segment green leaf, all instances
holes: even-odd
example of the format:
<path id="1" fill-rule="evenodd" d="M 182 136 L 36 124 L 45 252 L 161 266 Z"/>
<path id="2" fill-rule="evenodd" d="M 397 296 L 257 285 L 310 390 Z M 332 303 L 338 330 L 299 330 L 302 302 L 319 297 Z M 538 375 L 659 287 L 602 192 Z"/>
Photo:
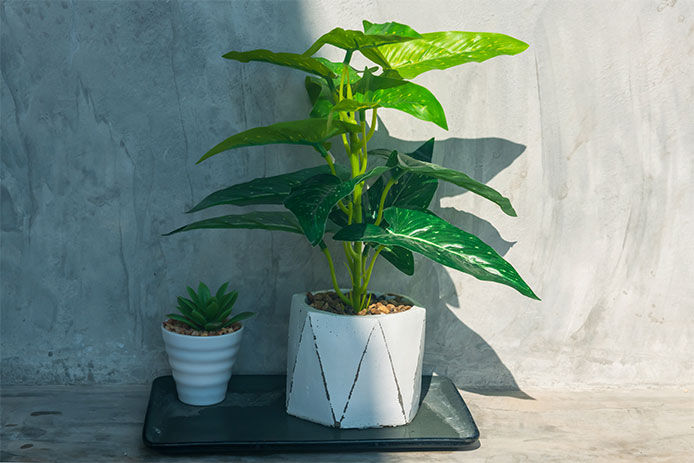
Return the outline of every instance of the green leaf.
<path id="1" fill-rule="evenodd" d="M 399 270 L 409 276 L 414 275 L 414 258 L 412 252 L 404 248 L 397 246 L 391 246 L 383 249 L 379 254 Z"/>
<path id="2" fill-rule="evenodd" d="M 379 103 L 373 102 L 360 102 L 355 100 L 349 99 L 343 99 L 338 103 L 331 108 L 331 113 L 338 112 L 354 112 L 365 109 L 369 109 L 380 106 Z"/>
<path id="3" fill-rule="evenodd" d="M 245 63 L 252 61 L 259 61 L 293 68 L 325 78 L 334 78 L 335 74 L 327 67 L 317 59 L 311 57 L 293 53 L 278 53 L 262 49 L 243 52 L 233 51 L 224 54 L 223 57 L 227 59 L 239 61 Z"/>
<path id="4" fill-rule="evenodd" d="M 422 37 L 419 33 L 414 30 L 410 26 L 395 22 L 391 22 L 376 24 L 370 22 L 364 19 L 362 22 L 365 35 L 393 35 L 405 37 L 410 37 L 414 39 L 418 39 Z"/>
<path id="5" fill-rule="evenodd" d="M 422 38 L 401 43 L 384 45 L 378 48 L 379 58 L 385 61 L 384 69 L 391 69 L 390 74 L 405 79 L 411 79 L 424 72 L 436 69 L 441 70 L 469 62 L 481 62 L 499 55 L 515 55 L 525 50 L 529 45 L 506 34 L 452 31 L 450 32 L 438 32 L 422 34 Z"/>
<path id="6" fill-rule="evenodd" d="M 497 204 L 507 215 L 515 217 L 517 215 L 511 204 L 509 199 L 503 196 L 498 192 L 492 188 L 471 178 L 464 173 L 443 167 L 439 165 L 418 160 L 405 154 L 399 153 L 397 156 L 399 168 L 405 171 L 428 177 L 430 177 L 449 182 L 464 188 Z"/>
<path id="7" fill-rule="evenodd" d="M 305 85 L 312 108 L 310 115 L 311 118 L 327 118 L 333 103 L 333 97 L 330 90 L 324 80 L 310 76 L 305 77 Z"/>
<path id="8" fill-rule="evenodd" d="M 209 322 L 205 324 L 204 329 L 204 330 L 209 331 L 216 331 L 220 330 L 223 326 L 224 325 L 220 322 Z"/>
<path id="9" fill-rule="evenodd" d="M 191 301 L 185 298 L 179 296 L 177 299 L 179 306 L 178 308 L 181 313 L 187 316 L 189 316 L 190 313 L 195 310 L 195 304 Z"/>
<path id="10" fill-rule="evenodd" d="M 198 290 L 198 294 L 201 301 L 202 308 L 206 308 L 208 301 L 209 300 L 211 296 L 209 288 L 203 283 L 201 281 L 199 284 Z"/>
<path id="11" fill-rule="evenodd" d="M 367 34 L 381 34 L 386 35 L 393 34 L 401 36 L 408 36 L 418 40 L 422 36 L 409 26 L 393 22 L 378 24 L 374 24 L 365 20 L 362 22 L 364 31 Z M 389 63 L 380 51 L 378 47 L 371 47 L 360 50 L 363 55 L 380 66 L 385 69 L 389 67 Z"/>
<path id="12" fill-rule="evenodd" d="M 200 229 L 252 229 L 275 230 L 284 231 L 302 234 L 302 230 L 295 218 L 291 213 L 282 211 L 272 212 L 258 212 L 235 215 L 229 215 L 197 221 L 177 229 L 164 235 L 166 236 L 185 231 Z"/>
<path id="13" fill-rule="evenodd" d="M 343 70 L 344 63 L 340 62 L 333 62 L 325 58 L 317 57 L 314 58 L 334 73 L 336 77 L 333 78 L 332 81 L 335 87 L 338 88 L 340 83 Z M 348 83 L 352 84 L 360 79 L 361 77 L 354 68 L 348 65 L 348 78 L 345 84 Z"/>
<path id="14" fill-rule="evenodd" d="M 189 213 L 196 212 L 211 207 L 221 205 L 228 205 L 243 206 L 261 204 L 282 204 L 284 200 L 290 193 L 292 188 L 300 184 L 309 178 L 322 173 L 327 174 L 331 172 L 327 165 L 303 169 L 295 172 L 269 177 L 258 178 L 251 181 L 242 183 L 214 192 L 206 197 L 194 207 L 187 212 Z"/>
<path id="15" fill-rule="evenodd" d="M 407 173 L 396 167 L 385 175 L 393 175 L 398 176 L 398 183 L 392 186 L 386 197 L 384 208 L 395 206 L 412 209 L 425 209 L 429 207 L 438 186 L 436 178 L 411 173 Z M 376 180 L 368 192 L 369 201 L 372 211 L 377 211 L 383 189 L 387 180 L 384 175 Z M 433 156 L 434 139 L 432 138 L 413 151 L 409 156 L 420 161 L 429 162 Z M 390 158 L 393 152 L 389 150 L 369 150 L 369 154 L 379 151 L 382 155 L 387 153 Z M 392 160 L 397 160 L 397 154 Z"/>
<path id="16" fill-rule="evenodd" d="M 359 50 L 370 47 L 374 47 L 382 45 L 402 42 L 412 40 L 422 36 L 418 34 L 408 34 L 411 36 L 405 36 L 394 34 L 381 35 L 375 34 L 366 34 L 360 31 L 354 30 L 347 30 L 340 28 L 336 28 L 322 36 L 302 55 L 307 56 L 313 56 L 324 44 L 330 44 L 336 47 L 349 51 Z"/>
<path id="17" fill-rule="evenodd" d="M 191 297 L 191 298 L 194 303 L 194 307 L 198 305 L 196 304 L 199 304 L 199 300 L 197 294 L 191 287 L 187 286 L 186 288 L 188 293 Z"/>
<path id="18" fill-rule="evenodd" d="M 433 215 L 418 211 L 392 207 L 384 211 L 384 216 L 389 224 L 388 230 L 369 224 L 350 225 L 334 235 L 334 240 L 374 242 L 388 246 L 399 246 L 421 254 L 428 258 L 444 265 L 467 273 L 481 280 L 495 281 L 512 287 L 528 297 L 539 299 L 518 274 L 515 269 L 489 246 L 475 236 L 464 231 Z"/>
<path id="19" fill-rule="evenodd" d="M 193 329 L 198 329 L 198 326 L 194 321 L 187 318 L 183 316 L 177 314 L 171 313 L 172 314 L 167 314 L 166 316 L 173 320 L 175 320 L 183 323 Z"/>
<path id="20" fill-rule="evenodd" d="M 357 184 L 369 178 L 385 172 L 389 168 L 381 166 L 373 169 L 348 181 L 343 181 L 332 175 L 318 175 L 309 179 L 293 190 L 284 203 L 285 207 L 294 213 L 300 224 L 301 228 L 311 244 L 315 246 L 321 241 L 325 232 L 326 222 L 331 211 L 338 201 L 351 193 Z"/>
<path id="21" fill-rule="evenodd" d="M 373 75 L 370 71 L 366 71 L 362 79 L 355 84 L 352 89 L 354 93 L 353 99 L 365 103 L 377 103 L 381 106 L 402 111 L 422 120 L 432 122 L 446 130 L 448 127 L 442 106 L 431 92 L 422 86 L 410 82 Z"/>
<path id="22" fill-rule="evenodd" d="M 196 329 L 203 329 L 204 326 L 207 321 L 203 315 L 199 312 L 195 311 L 191 313 L 191 319 L 197 324 Z"/>
<path id="23" fill-rule="evenodd" d="M 271 144 L 292 144 L 318 146 L 334 136 L 344 133 L 357 133 L 361 130 L 358 125 L 340 121 L 333 121 L 329 126 L 327 119 L 307 119 L 295 121 L 283 122 L 264 127 L 258 127 L 239 133 L 228 138 L 211 149 L 196 162 L 199 163 L 212 156 L 227 150 L 249 146 L 257 146 Z"/>
<path id="24" fill-rule="evenodd" d="M 243 312 L 236 315 L 226 322 L 224 326 L 228 326 L 234 323 L 250 318 L 256 314 L 252 312 Z"/>
<path id="25" fill-rule="evenodd" d="M 229 283 L 225 281 L 220 287 L 217 291 L 215 295 L 216 298 L 219 302 L 224 296 Z"/>

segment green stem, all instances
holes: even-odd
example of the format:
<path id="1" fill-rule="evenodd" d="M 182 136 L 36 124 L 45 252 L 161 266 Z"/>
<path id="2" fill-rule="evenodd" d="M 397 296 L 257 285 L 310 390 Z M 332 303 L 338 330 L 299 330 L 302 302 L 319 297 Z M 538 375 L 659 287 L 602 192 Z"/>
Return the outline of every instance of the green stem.
<path id="1" fill-rule="evenodd" d="M 376 128 L 377 122 L 377 108 L 372 109 L 372 116 L 371 125 L 369 131 L 367 135 L 367 141 L 371 139 L 374 134 Z"/>
<path id="2" fill-rule="evenodd" d="M 337 295 L 347 304 L 351 304 L 349 299 L 342 293 L 337 282 L 333 261 L 330 252 L 325 243 L 321 239 L 320 246 L 322 251 L 325 255 L 329 266 L 333 287 Z"/>
<path id="3" fill-rule="evenodd" d="M 361 289 L 365 292 L 367 289 L 371 276 L 374 266 L 376 259 L 380 253 L 384 248 L 384 246 L 379 246 L 372 257 L 372 259 L 368 268 L 364 279 L 364 283 Z"/>
<path id="4" fill-rule="evenodd" d="M 376 220 L 373 224 L 377 226 L 381 224 L 382 218 L 384 205 L 386 197 L 388 193 L 391 188 L 396 182 L 391 178 L 386 184 L 380 198 L 378 212 Z"/>

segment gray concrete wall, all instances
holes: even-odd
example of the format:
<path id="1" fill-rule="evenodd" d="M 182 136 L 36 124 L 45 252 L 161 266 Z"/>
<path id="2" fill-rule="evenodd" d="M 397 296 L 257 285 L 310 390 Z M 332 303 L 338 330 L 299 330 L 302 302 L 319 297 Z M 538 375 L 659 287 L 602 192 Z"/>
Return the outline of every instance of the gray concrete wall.
<path id="1" fill-rule="evenodd" d="M 261 64 L 242 65 L 219 58 L 224 51 L 260 48 L 299 52 L 332 26 L 359 28 L 362 17 L 376 21 L 399 20 L 420 31 L 471 30 L 504 32 L 532 44 L 523 54 L 423 75 L 416 80 L 436 93 L 448 116 L 450 131 L 385 110 L 375 148 L 391 135 L 396 147 L 408 148 L 435 135 L 435 162 L 465 170 L 510 197 L 520 217 L 505 217 L 495 206 L 449 185 L 442 185 L 435 201 L 437 212 L 449 221 L 475 232 L 505 255 L 544 300 L 535 303 L 504 286 L 482 282 L 418 258 L 415 277 L 394 274 L 386 264 L 378 264 L 373 288 L 407 292 L 429 307 L 426 369 L 450 376 L 464 387 L 573 387 L 694 384 L 694 291 L 689 267 L 694 257 L 691 220 L 694 131 L 691 103 L 694 97 L 694 8 L 691 2 L 668 0 L 637 1 L 431 2 L 423 9 L 420 2 L 91 2 L 2 2 L 2 145 L 2 293 L 2 382 L 7 383 L 142 383 L 167 370 L 158 325 L 186 284 L 203 280 L 215 285 L 228 280 L 241 292 L 237 309 L 258 311 L 258 317 L 248 322 L 238 372 L 277 373 L 284 368 L 288 300 L 291 293 L 330 286 L 323 258 L 300 237 L 276 232 L 204 231 L 164 238 L 159 235 L 187 222 L 183 212 L 209 192 L 226 185 L 319 163 L 315 153 L 296 147 L 276 146 L 238 150 L 195 167 L 197 157 L 226 136 L 254 126 L 303 117 L 308 108 L 300 74 Z"/>

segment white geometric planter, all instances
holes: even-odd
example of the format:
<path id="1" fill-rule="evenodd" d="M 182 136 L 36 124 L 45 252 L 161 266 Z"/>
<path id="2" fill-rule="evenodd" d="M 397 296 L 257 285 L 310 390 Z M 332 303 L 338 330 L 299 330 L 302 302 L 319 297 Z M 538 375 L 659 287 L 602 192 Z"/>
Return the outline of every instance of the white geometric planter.
<path id="1" fill-rule="evenodd" d="M 339 315 L 315 309 L 307 304 L 305 292 L 292 296 L 289 327 L 287 376 L 287 414 L 328 426 L 342 428 L 373 428 L 408 424 L 418 412 L 421 386 L 421 371 L 425 332 L 425 309 L 417 306 L 397 314 L 359 316 Z"/>
<path id="2" fill-rule="evenodd" d="M 243 327 L 232 333 L 216 336 L 198 336 L 184 335 L 172 332 L 162 326 L 162 333 L 179 400 L 184 403 L 198 406 L 211 405 L 221 402 L 225 398 L 227 387 L 241 342 Z"/>

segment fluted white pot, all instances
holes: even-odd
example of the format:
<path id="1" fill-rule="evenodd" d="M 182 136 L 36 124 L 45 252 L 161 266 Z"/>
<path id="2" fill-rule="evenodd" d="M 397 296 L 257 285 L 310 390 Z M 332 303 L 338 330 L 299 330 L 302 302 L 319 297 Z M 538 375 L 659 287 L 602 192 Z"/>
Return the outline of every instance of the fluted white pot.
<path id="1" fill-rule="evenodd" d="M 222 335 L 214 336 L 200 336 L 184 335 L 172 332 L 162 326 L 162 333 L 179 400 L 185 404 L 200 406 L 216 404 L 224 400 L 228 384 L 240 345 L 243 332 L 243 325 L 239 330 Z"/>
<path id="2" fill-rule="evenodd" d="M 425 333 L 425 309 L 417 306 L 400 313 L 362 316 L 340 315 L 314 309 L 307 302 L 305 292 L 292 297 L 290 313 L 286 394 L 288 414 L 324 425 L 341 428 L 374 428 L 407 424 L 414 418 L 419 407 L 422 362 Z"/>

